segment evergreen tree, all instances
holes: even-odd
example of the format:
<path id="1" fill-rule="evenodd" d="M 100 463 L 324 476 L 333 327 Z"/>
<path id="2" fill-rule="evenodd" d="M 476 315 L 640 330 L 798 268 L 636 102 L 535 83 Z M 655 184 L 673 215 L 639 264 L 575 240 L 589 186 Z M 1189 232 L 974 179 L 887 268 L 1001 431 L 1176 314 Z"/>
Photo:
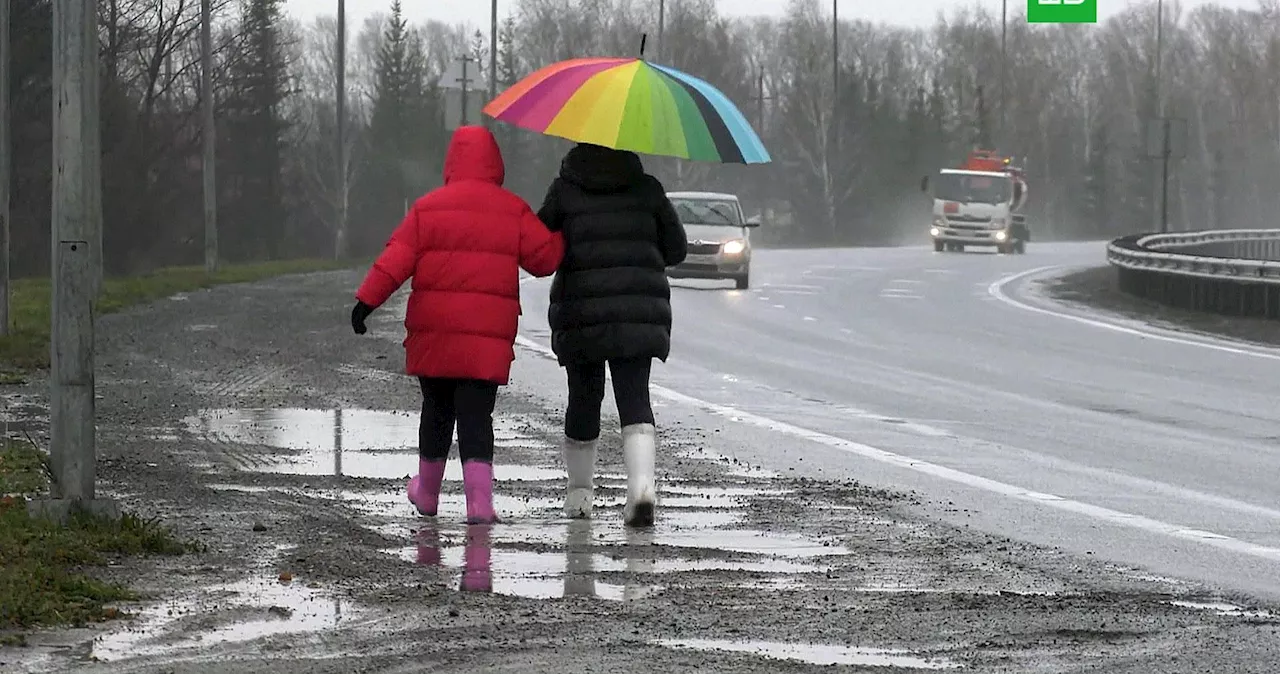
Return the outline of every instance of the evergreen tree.
<path id="1" fill-rule="evenodd" d="M 230 64 L 230 79 L 237 84 L 230 92 L 222 120 L 225 128 L 218 136 L 223 141 L 219 149 L 221 198 L 220 213 L 227 214 L 219 219 L 233 234 L 224 238 L 229 257 L 241 259 L 278 258 L 285 254 L 283 248 L 287 235 L 282 179 L 283 170 L 284 136 L 288 125 L 284 116 L 284 103 L 289 94 L 289 65 L 281 38 L 282 0 L 247 0 L 243 3 L 240 30 L 245 39 Z"/>
<path id="2" fill-rule="evenodd" d="M 400 0 L 395 0 L 391 7 L 391 15 L 381 38 L 375 66 L 373 101 L 368 133 L 368 145 L 358 197 L 353 205 L 354 223 L 361 225 L 351 231 L 352 250 L 360 254 L 376 251 L 402 219 L 408 205 L 424 192 L 438 185 L 438 159 L 432 156 L 438 133 L 432 133 L 438 115 L 434 89 L 426 86 L 426 60 L 420 38 L 410 29 L 403 15 Z"/>
<path id="3" fill-rule="evenodd" d="M 534 175 L 546 175 L 529 163 L 535 158 L 530 155 L 526 136 L 527 132 L 506 124 L 499 123 L 494 126 L 495 134 L 502 148 L 506 167 L 506 187 L 532 201 L 543 196 L 534 192 L 546 186 L 535 185 L 532 179 Z M 516 40 L 516 23 L 514 17 L 508 16 L 500 25 L 498 37 L 497 76 L 498 88 L 500 92 L 513 85 L 521 78 L 522 72 Z"/>

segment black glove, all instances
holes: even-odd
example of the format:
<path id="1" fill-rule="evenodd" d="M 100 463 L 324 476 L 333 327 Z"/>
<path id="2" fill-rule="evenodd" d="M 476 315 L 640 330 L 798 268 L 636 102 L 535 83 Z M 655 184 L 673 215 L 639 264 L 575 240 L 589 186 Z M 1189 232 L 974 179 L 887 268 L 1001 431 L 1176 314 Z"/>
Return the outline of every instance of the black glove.
<path id="1" fill-rule="evenodd" d="M 364 320 L 372 313 L 373 308 L 366 304 L 358 301 L 352 310 L 351 317 L 351 322 L 354 333 L 361 336 L 367 332 L 367 327 Z"/>

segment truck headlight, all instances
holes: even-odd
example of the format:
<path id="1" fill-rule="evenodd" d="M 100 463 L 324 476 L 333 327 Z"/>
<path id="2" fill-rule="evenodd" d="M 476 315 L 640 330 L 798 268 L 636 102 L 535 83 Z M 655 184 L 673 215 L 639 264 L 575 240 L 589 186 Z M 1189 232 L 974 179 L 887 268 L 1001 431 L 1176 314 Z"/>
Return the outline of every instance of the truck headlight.
<path id="1" fill-rule="evenodd" d="M 937 227 L 931 227 L 930 232 L 931 236 L 936 237 L 940 235 L 941 234 L 941 230 Z"/>
<path id="2" fill-rule="evenodd" d="M 733 240 L 726 242 L 723 246 L 723 252 L 730 255 L 736 255 L 742 253 L 745 249 L 745 242 L 741 240 Z"/>
<path id="3" fill-rule="evenodd" d="M 996 240 L 1000 241 L 1004 241 L 1009 237 L 1005 231 L 1000 231 L 995 234 Z"/>

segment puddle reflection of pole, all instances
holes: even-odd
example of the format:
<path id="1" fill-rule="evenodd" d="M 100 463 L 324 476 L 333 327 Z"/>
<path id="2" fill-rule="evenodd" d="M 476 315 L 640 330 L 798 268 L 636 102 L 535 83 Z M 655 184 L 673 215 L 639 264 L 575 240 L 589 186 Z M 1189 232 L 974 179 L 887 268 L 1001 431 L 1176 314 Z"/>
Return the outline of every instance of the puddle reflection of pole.
<path id="1" fill-rule="evenodd" d="M 343 476 L 342 469 L 342 447 L 343 425 L 342 410 L 337 408 L 334 412 L 335 416 L 334 429 L 334 476 L 339 477 Z"/>
<path id="2" fill-rule="evenodd" d="M 566 572 L 564 578 L 564 596 L 578 595 L 587 596 L 595 596 L 596 592 L 591 543 L 592 523 L 590 519 L 577 519 L 569 521 L 566 543 Z"/>
<path id="3" fill-rule="evenodd" d="M 653 530 L 638 530 L 627 528 L 627 579 L 624 585 L 623 597 L 625 602 L 642 598 L 648 593 L 648 587 L 636 581 L 639 574 L 651 574 L 654 569 L 654 561 L 649 555 L 649 551 L 653 543 Z"/>

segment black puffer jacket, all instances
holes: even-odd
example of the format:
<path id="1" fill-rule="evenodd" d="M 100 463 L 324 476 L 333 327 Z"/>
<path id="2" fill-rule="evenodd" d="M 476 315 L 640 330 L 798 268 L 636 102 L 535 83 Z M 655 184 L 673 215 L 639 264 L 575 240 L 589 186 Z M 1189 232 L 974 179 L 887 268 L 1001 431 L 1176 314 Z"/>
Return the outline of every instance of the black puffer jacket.
<path id="1" fill-rule="evenodd" d="M 550 229 L 564 233 L 566 251 L 552 286 L 549 314 L 553 349 L 561 365 L 605 362 L 625 358 L 657 358 L 665 361 L 669 354 L 672 319 L 670 289 L 664 269 L 684 261 L 687 247 L 685 231 L 659 180 L 646 174 L 637 154 L 582 143 L 570 150 L 563 159 L 559 177 L 552 182 L 538 215 Z"/>

